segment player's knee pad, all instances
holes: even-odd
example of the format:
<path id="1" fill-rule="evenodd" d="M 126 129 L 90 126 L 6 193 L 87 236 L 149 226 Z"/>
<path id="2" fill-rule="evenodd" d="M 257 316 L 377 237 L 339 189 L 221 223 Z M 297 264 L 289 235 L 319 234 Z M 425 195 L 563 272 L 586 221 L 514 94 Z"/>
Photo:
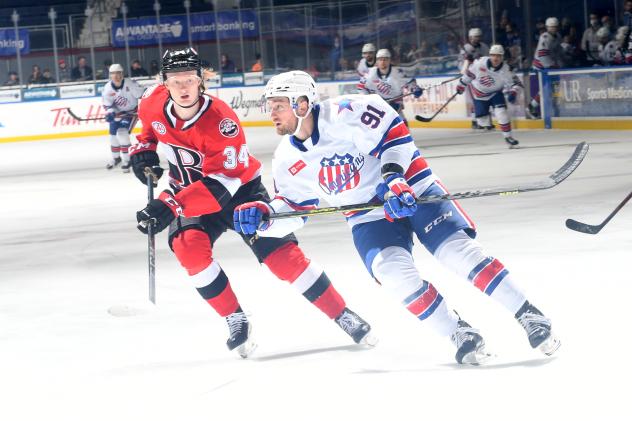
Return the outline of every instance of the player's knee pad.
<path id="1" fill-rule="evenodd" d="M 121 146 L 125 146 L 129 147 L 130 143 L 130 136 L 127 128 L 119 128 L 116 135 L 118 139 Z"/>
<path id="2" fill-rule="evenodd" d="M 120 144 L 119 141 L 118 136 L 117 138 L 116 134 L 111 134 L 110 137 L 110 143 L 112 147 L 114 147 L 118 148 Z"/>
<path id="3" fill-rule="evenodd" d="M 283 280 L 293 283 L 308 269 L 317 277 L 322 273 L 322 269 L 317 268 L 315 264 L 310 264 L 310 260 L 306 257 L 301 249 L 294 242 L 288 242 L 272 252 L 265 258 L 263 262 L 270 270 L 274 275 Z"/>
<path id="4" fill-rule="evenodd" d="M 412 256 L 407 250 L 401 247 L 391 246 L 380 251 L 375 257 L 371 264 L 371 268 L 374 278 L 386 289 L 399 300 L 402 301 L 411 294 L 422 286 L 423 282 L 414 263 Z"/>
<path id="5" fill-rule="evenodd" d="M 212 256 L 212 246 L 208 236 L 205 232 L 198 230 L 190 229 L 182 231 L 173 238 L 171 245 L 174 252 L 181 265 L 184 267 L 191 276 L 198 274 L 210 266 L 213 261 Z"/>

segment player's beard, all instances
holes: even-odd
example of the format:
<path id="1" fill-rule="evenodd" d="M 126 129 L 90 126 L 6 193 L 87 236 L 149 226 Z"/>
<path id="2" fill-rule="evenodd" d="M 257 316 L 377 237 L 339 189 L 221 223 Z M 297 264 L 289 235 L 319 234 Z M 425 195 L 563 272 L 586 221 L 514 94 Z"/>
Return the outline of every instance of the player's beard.
<path id="1" fill-rule="evenodd" d="M 295 132 L 298 122 L 295 122 L 295 124 L 293 124 L 293 127 L 290 127 L 288 123 L 288 125 L 282 125 L 276 126 L 276 128 L 277 134 L 282 135 L 291 135 Z"/>

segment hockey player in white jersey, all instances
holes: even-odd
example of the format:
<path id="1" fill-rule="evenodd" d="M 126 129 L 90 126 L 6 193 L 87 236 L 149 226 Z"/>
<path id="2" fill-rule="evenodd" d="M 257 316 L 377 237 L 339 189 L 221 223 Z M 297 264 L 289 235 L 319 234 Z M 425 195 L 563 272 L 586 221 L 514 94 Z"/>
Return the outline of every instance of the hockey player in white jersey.
<path id="1" fill-rule="evenodd" d="M 112 159 L 105 167 L 110 170 L 120 164 L 123 172 L 129 172 L 130 168 L 128 151 L 130 146 L 130 133 L 137 119 L 136 112 L 139 98 L 143 95 L 144 89 L 133 80 L 129 78 L 124 78 L 123 73 L 123 67 L 119 64 L 112 64 L 109 68 L 110 80 L 104 87 L 102 94 L 102 103 L 106 113 L 105 119 L 109 124 L 109 130 Z"/>
<path id="2" fill-rule="evenodd" d="M 410 90 L 415 98 L 419 98 L 423 94 L 423 89 L 417 85 L 416 80 L 406 75 L 400 67 L 391 65 L 391 55 L 388 49 L 380 49 L 377 53 L 377 65 L 369 70 L 367 75 L 361 79 L 358 85 L 358 92 L 362 94 L 377 94 L 390 104 L 407 126 L 408 124 L 403 114 L 403 101 L 404 89 Z"/>
<path id="3" fill-rule="evenodd" d="M 547 69 L 560 67 L 562 53 L 561 50 L 561 37 L 558 32 L 559 22 L 556 17 L 548 17 L 545 22 L 546 31 L 539 36 L 537 47 L 535 51 L 532 63 L 533 68 L 537 71 Z M 534 118 L 539 118 L 540 114 L 540 95 L 539 91 L 531 101 L 527 110 L 528 115 Z M 537 83 L 537 78 L 532 78 L 532 83 Z"/>
<path id="4" fill-rule="evenodd" d="M 362 52 L 362 58 L 359 63 L 357 67 L 357 71 L 360 77 L 364 77 L 368 74 L 369 70 L 375 66 L 376 60 L 376 49 L 375 45 L 371 43 L 368 43 L 363 45 Z"/>
<path id="5" fill-rule="evenodd" d="M 371 202 L 383 204 L 383 208 L 346 213 L 355 246 L 368 272 L 415 316 L 441 335 L 450 337 L 457 349 L 456 358 L 458 363 L 478 364 L 488 357 L 482 336 L 450 309 L 433 285 L 421 278 L 412 258 L 413 234 L 440 262 L 454 270 L 510 311 L 526 331 L 530 345 L 551 356 L 561 344 L 552 332 L 550 320 L 528 301 L 502 263 L 485 253 L 481 245 L 474 240 L 476 232 L 473 222 L 456 201 L 432 202 L 417 206 L 415 197 L 447 193 L 444 186 L 415 146 L 408 130 L 396 112 L 378 95 L 346 95 L 319 102 L 315 81 L 303 71 L 291 71 L 273 77 L 265 87 L 266 103 L 277 133 L 284 136 L 274 154 L 273 167 L 276 196 L 272 201 L 244 203 L 235 209 L 234 220 L 236 232 L 277 237 L 293 231 L 305 224 L 307 218 L 268 219 L 272 213 L 314 208 L 323 200 L 334 206 Z"/>
<path id="6" fill-rule="evenodd" d="M 471 28 L 468 32 L 468 42 L 461 48 L 459 56 L 459 68 L 462 74 L 465 74 L 465 72 L 473 62 L 483 56 L 487 56 L 489 53 L 489 46 L 485 43 L 481 41 L 482 37 L 482 30 L 479 28 Z M 466 89 L 465 96 L 466 104 L 471 115 L 472 121 L 471 125 L 473 129 L 482 129 L 483 127 L 479 126 L 476 120 L 473 102 L 473 97 L 470 91 Z"/>
<path id="7" fill-rule="evenodd" d="M 510 103 L 516 103 L 517 91 L 520 86 L 519 81 L 511 70 L 508 64 L 504 62 L 504 48 L 500 45 L 493 45 L 490 50 L 490 55 L 482 57 L 472 63 L 466 71 L 456 88 L 458 94 L 462 94 L 468 87 L 473 97 L 476 121 L 479 126 L 486 128 L 492 126 L 490 111 L 490 107 L 493 107 L 495 117 L 499 124 L 505 140 L 510 148 L 517 148 L 519 142 L 512 137 L 511 124 L 504 93 Z"/>

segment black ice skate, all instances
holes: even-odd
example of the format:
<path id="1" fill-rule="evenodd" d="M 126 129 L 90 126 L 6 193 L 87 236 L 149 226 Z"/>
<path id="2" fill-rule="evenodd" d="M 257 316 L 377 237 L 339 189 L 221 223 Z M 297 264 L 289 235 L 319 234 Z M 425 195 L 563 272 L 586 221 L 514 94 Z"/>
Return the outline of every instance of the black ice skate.
<path id="1" fill-rule="evenodd" d="M 519 141 L 510 136 L 504 138 L 510 149 L 518 149 L 519 147 Z"/>
<path id="2" fill-rule="evenodd" d="M 532 104 L 529 104 L 527 108 L 525 108 L 526 115 L 528 119 L 540 119 L 540 114 L 539 107 Z"/>
<path id="3" fill-rule="evenodd" d="M 122 162 L 121 158 L 117 158 L 119 157 L 115 158 L 106 165 L 106 169 L 110 170 L 117 166 Z"/>
<path id="4" fill-rule="evenodd" d="M 121 168 L 123 173 L 129 173 L 130 171 L 130 165 L 129 161 L 122 163 Z"/>
<path id="5" fill-rule="evenodd" d="M 458 319 L 457 328 L 450 337 L 457 350 L 455 357 L 456 361 L 460 364 L 479 365 L 494 357 L 489 353 L 485 349 L 485 344 L 484 340 L 477 329 L 472 328 L 468 323 L 461 319 Z"/>
<path id="6" fill-rule="evenodd" d="M 247 358 L 252 352 L 256 348 L 256 344 L 250 340 L 251 326 L 246 316 L 243 312 L 239 311 L 231 314 L 226 317 L 226 320 L 228 324 L 230 335 L 227 341 L 227 345 L 230 351 L 234 350 L 243 358 Z"/>
<path id="7" fill-rule="evenodd" d="M 481 125 L 480 127 L 476 120 L 472 120 L 471 125 L 472 130 L 478 130 L 483 128 Z"/>
<path id="8" fill-rule="evenodd" d="M 516 314 L 515 317 L 525 330 L 528 336 L 529 341 L 532 348 L 538 349 L 546 355 L 549 356 L 556 352 L 562 343 L 552 332 L 550 319 L 546 318 L 537 308 L 527 301 Z"/>
<path id="9" fill-rule="evenodd" d="M 334 321 L 358 344 L 374 346 L 378 343 L 377 339 L 370 333 L 371 329 L 370 325 L 355 313 L 347 308 L 345 308 L 341 314 Z"/>

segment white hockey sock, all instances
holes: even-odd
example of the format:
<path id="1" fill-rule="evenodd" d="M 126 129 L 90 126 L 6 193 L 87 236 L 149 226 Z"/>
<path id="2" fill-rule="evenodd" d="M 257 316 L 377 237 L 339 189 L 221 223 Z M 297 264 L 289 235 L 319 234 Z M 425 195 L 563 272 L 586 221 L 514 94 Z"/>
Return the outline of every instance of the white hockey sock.
<path id="1" fill-rule="evenodd" d="M 526 299 L 521 289 L 516 285 L 508 271 L 497 259 L 485 255 L 481 245 L 462 231 L 458 231 L 445 240 L 435 253 L 435 257 L 443 264 L 454 271 L 460 276 L 469 280 L 474 286 L 494 299 L 510 311 L 513 316 Z"/>
<path id="2" fill-rule="evenodd" d="M 128 155 L 130 144 L 130 138 L 129 133 L 127 129 L 118 129 L 117 132 L 117 137 L 119 145 L 120 154 L 123 161 L 126 164 L 129 160 L 129 153 Z"/>
<path id="3" fill-rule="evenodd" d="M 500 128 L 503 133 L 504 137 L 506 138 L 511 136 L 511 121 L 506 107 L 498 107 L 494 109 L 495 116 L 498 121 Z"/>
<path id="4" fill-rule="evenodd" d="M 118 139 L 116 135 L 110 135 L 110 141 L 112 158 L 115 159 L 120 157 L 120 148 Z"/>
<path id="5" fill-rule="evenodd" d="M 392 246 L 379 252 L 372 263 L 372 270 L 375 277 L 387 291 L 405 306 L 409 312 L 429 326 L 439 335 L 446 336 L 454 332 L 458 320 L 456 314 L 448 309 L 445 301 L 434 286 L 421 278 L 409 252 L 403 248 Z"/>

